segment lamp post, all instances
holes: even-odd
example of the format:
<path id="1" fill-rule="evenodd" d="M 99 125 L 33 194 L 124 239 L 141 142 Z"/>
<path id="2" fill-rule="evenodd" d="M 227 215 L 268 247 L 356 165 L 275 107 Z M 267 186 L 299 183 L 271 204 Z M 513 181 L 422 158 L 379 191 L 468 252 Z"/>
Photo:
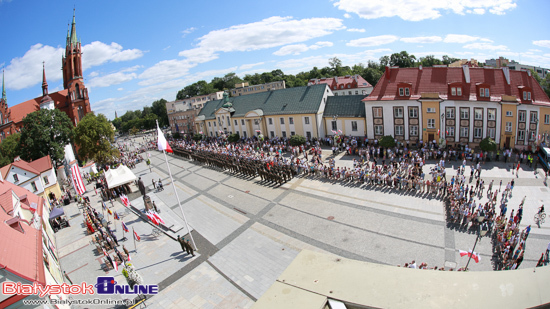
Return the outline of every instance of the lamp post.
<path id="1" fill-rule="evenodd" d="M 482 224 L 485 218 L 485 215 L 483 211 L 481 211 L 476 219 L 479 223 L 478 228 L 478 232 L 476 236 L 476 240 L 475 242 L 472 250 L 465 268 L 467 271 L 472 255 L 474 254 L 477 243 L 479 239 L 487 234 L 488 230 L 487 224 L 485 223 Z"/>

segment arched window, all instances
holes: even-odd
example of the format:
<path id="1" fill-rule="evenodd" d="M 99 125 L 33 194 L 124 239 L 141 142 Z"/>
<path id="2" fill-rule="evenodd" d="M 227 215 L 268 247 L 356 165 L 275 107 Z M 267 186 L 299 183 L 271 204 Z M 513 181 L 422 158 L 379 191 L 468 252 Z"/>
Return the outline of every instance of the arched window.
<path id="1" fill-rule="evenodd" d="M 80 105 L 78 108 L 78 113 L 79 121 L 81 121 L 84 116 L 83 109 Z"/>
<path id="2" fill-rule="evenodd" d="M 2 112 L 0 112 L 0 125 L 3 125 L 4 124 L 4 120 Z"/>
<path id="3" fill-rule="evenodd" d="M 79 85 L 77 82 L 76 87 L 76 97 L 79 99 L 83 98 L 82 97 Z"/>

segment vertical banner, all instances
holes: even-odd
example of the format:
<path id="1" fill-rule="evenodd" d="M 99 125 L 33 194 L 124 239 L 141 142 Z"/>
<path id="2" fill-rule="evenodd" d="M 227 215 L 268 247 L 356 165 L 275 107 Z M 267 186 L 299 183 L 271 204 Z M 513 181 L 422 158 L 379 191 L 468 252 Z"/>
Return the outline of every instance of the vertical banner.
<path id="1" fill-rule="evenodd" d="M 74 164 L 71 168 L 72 177 L 76 192 L 80 195 L 84 193 L 86 190 L 85 186 L 82 179 L 78 165 L 79 164 Z"/>

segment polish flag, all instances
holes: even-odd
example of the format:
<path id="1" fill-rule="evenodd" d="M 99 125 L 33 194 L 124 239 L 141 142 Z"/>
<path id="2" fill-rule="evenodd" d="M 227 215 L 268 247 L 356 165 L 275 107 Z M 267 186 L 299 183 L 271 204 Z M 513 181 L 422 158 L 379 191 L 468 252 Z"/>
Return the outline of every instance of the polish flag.
<path id="1" fill-rule="evenodd" d="M 127 260 L 130 261 L 131 261 L 131 258 L 129 253 L 127 256 Z"/>
<path id="2" fill-rule="evenodd" d="M 158 124 L 157 123 L 158 139 L 158 150 L 173 153 L 173 151 L 164 136 L 164 135 L 158 126 Z"/>
<path id="3" fill-rule="evenodd" d="M 79 195 L 83 194 L 86 190 L 80 172 L 79 168 L 77 164 L 76 164 L 71 167 L 71 168 L 73 184 L 74 184 L 75 190 Z"/>
<path id="4" fill-rule="evenodd" d="M 140 237 L 135 231 L 135 229 L 133 232 L 135 240 L 140 241 Z"/>
<path id="5" fill-rule="evenodd" d="M 124 231 L 128 233 L 129 231 L 128 227 L 127 227 L 123 221 L 121 221 L 121 224 Z"/>
<path id="6" fill-rule="evenodd" d="M 115 257 L 112 258 L 114 268 L 118 273 L 118 265 L 115 259 L 113 258 Z"/>
<path id="7" fill-rule="evenodd" d="M 107 256 L 108 255 L 104 248 L 102 248 L 104 255 Z"/>
<path id="8" fill-rule="evenodd" d="M 481 260 L 481 256 L 479 255 L 475 252 L 474 251 L 472 255 L 472 251 L 470 249 L 468 252 L 460 250 L 459 249 L 459 253 L 461 257 L 466 256 L 471 257 L 477 264 Z"/>
<path id="9" fill-rule="evenodd" d="M 146 214 L 149 219 L 156 225 L 159 225 L 159 222 L 153 214 L 149 212 L 146 213 Z"/>
<path id="10" fill-rule="evenodd" d="M 129 198 L 128 200 L 127 196 L 123 195 L 120 196 L 122 202 L 126 208 L 127 207 L 129 206 Z"/>
<path id="11" fill-rule="evenodd" d="M 164 220 L 160 217 L 158 213 L 154 212 L 152 212 L 152 214 L 156 219 L 159 222 L 164 225 L 165 225 L 165 224 Z"/>

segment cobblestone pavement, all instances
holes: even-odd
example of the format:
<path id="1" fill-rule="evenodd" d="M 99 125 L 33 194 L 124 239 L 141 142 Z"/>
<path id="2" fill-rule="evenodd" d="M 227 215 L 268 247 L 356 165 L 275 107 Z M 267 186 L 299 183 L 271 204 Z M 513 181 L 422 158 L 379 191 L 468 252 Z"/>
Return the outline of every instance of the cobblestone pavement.
<path id="1" fill-rule="evenodd" d="M 247 308 L 264 293 L 301 250 L 308 249 L 359 260 L 394 265 L 412 261 L 427 262 L 429 267 L 455 263 L 460 267 L 465 266 L 467 260 L 458 254 L 458 250 L 470 250 L 477 235 L 447 227 L 443 202 L 427 195 L 405 193 L 384 189 L 338 183 L 305 177 L 297 177 L 280 187 L 267 186 L 257 178 L 253 179 L 212 168 L 197 165 L 189 161 L 172 155 L 167 155 L 178 195 L 197 244 L 199 254 L 193 258 L 183 257 L 178 244 L 166 235 L 138 244 L 136 267 L 149 282 L 159 284 L 160 292 L 146 301 L 148 308 Z M 521 228 L 531 223 L 533 229 L 527 241 L 525 258 L 521 268 L 533 267 L 550 240 L 550 223 L 535 226 L 533 218 L 542 201 L 550 201 L 550 193 L 541 174 L 535 175 L 532 169 L 522 166 L 518 176 L 511 174 L 511 164 L 487 163 L 481 178 L 505 183 L 516 178 L 513 197 L 509 201 L 509 209 L 516 209 L 523 197 L 527 195 Z M 142 177 L 149 190 L 154 190 L 150 180 L 162 178 L 165 190 L 153 193 L 161 205 L 172 209 L 176 220 L 184 224 L 163 154 L 157 151 L 149 151 L 153 171 L 142 162 L 132 172 Z M 491 239 L 483 238 L 475 248 L 483 256 L 479 264 L 471 263 L 470 268 L 474 271 L 490 271 L 492 252 Z M 130 222 L 145 235 L 150 233 L 150 226 L 136 218 Z M 83 266 L 79 280 L 94 281 L 99 271 L 87 273 Z M 71 257 L 74 253 L 63 258 L 61 262 L 74 268 L 82 267 Z M 340 154 L 337 158 L 337 165 L 352 165 L 352 158 Z M 449 162 L 447 168 L 456 167 L 459 162 Z M 456 171 L 451 169 L 447 175 L 453 175 Z M 80 226 L 80 238 L 85 237 Z M 76 252 L 92 251 L 85 248 Z"/>

